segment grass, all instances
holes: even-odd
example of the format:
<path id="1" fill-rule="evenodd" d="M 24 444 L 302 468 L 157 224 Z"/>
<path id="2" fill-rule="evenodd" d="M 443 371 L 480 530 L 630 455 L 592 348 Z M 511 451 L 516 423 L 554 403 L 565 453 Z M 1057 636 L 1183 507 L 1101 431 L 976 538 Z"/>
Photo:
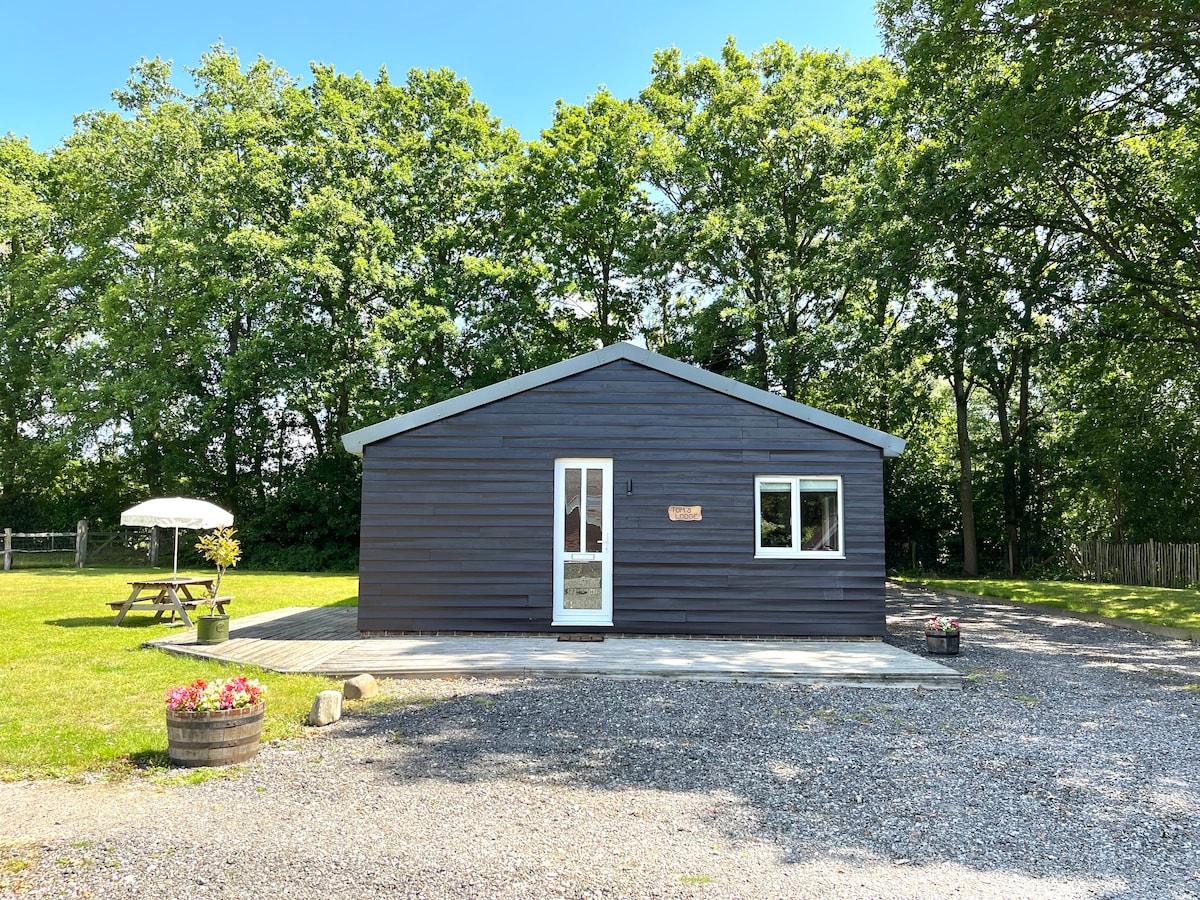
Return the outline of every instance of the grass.
<path id="1" fill-rule="evenodd" d="M 269 690 L 263 737 L 269 739 L 299 735 L 315 694 L 332 686 L 329 680 L 318 676 L 284 675 L 244 666 L 176 656 L 142 646 L 144 641 L 168 634 L 179 626 L 154 621 L 152 614 L 131 612 L 119 628 L 112 625 L 115 614 L 104 603 L 128 596 L 127 582 L 148 570 L 51 569 L 0 572 L 0 780 L 78 776 L 88 772 L 104 772 L 113 777 L 146 769 L 160 770 L 168 764 L 163 696 L 167 690 L 200 677 L 209 680 L 240 674 L 258 678 Z M 357 576 L 230 572 L 222 583 L 222 592 L 237 597 L 229 610 L 235 617 L 286 606 L 356 605 Z"/>
<path id="2" fill-rule="evenodd" d="M 996 579 L 930 579 L 917 582 L 932 589 L 948 589 L 1044 605 L 1117 619 L 1124 619 L 1148 624 L 1200 631 L 1200 590 L 1159 588 L 1121 585 L 1069 582 Z"/>

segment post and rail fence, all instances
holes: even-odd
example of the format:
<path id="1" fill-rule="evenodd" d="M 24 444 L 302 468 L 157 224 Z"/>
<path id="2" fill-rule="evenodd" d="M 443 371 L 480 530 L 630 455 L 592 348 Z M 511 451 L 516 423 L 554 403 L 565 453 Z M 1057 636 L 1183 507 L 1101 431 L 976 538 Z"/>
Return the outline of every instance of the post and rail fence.
<path id="1" fill-rule="evenodd" d="M 1143 544 L 1119 544 L 1096 540 L 1072 543 L 1069 547 L 1069 562 L 1085 580 L 1139 586 L 1180 588 L 1200 585 L 1200 544 L 1180 544 L 1151 541 Z"/>
<path id="2" fill-rule="evenodd" d="M 130 530 L 114 532 L 90 532 L 87 520 L 79 520 L 75 532 L 17 532 L 10 528 L 3 528 L 3 571 L 19 568 L 73 566 L 80 569 L 86 565 L 105 562 L 157 566 L 160 541 L 160 528 Z"/>
<path id="3" fill-rule="evenodd" d="M 75 532 L 17 532 L 10 528 L 3 529 L 3 571 L 40 566 L 56 567 L 68 565 L 81 568 L 90 563 L 105 562 L 157 566 L 161 541 L 159 528 L 113 532 L 91 532 L 87 520 L 79 520 Z M 1073 542 L 1068 547 L 1068 563 L 1086 581 L 1157 587 L 1186 587 L 1200 585 L 1200 544 L 1181 544 L 1150 541 L 1143 544 L 1123 544 L 1097 540 Z"/>

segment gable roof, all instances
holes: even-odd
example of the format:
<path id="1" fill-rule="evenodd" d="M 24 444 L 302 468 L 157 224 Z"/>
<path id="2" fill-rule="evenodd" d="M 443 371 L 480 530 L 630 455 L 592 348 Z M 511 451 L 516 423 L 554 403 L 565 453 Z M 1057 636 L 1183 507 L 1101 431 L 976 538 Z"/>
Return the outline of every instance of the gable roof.
<path id="1" fill-rule="evenodd" d="M 656 353 L 626 342 L 621 342 L 393 418 L 343 435 L 342 442 L 349 452 L 361 455 L 366 445 L 485 405 L 619 360 L 626 360 L 686 381 L 879 448 L 885 457 L 897 457 L 904 451 L 906 441 L 892 435 Z"/>

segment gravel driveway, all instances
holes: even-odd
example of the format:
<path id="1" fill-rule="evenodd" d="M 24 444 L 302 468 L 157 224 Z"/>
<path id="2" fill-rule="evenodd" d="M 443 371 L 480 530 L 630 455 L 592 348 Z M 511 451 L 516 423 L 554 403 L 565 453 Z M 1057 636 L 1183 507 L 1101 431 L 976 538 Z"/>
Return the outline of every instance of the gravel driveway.
<path id="1" fill-rule="evenodd" d="M 897 590 L 890 593 L 890 642 L 921 653 L 920 617 L 932 610 L 964 619 L 963 653 L 949 663 L 969 676 L 962 693 L 655 681 L 398 681 L 385 684 L 392 701 L 303 738 L 268 747 L 238 775 L 181 786 L 38 783 L 0 785 L 0 891 L 36 897 L 339 898 L 1200 897 L 1200 653 L 1193 645 L 1021 609 Z"/>

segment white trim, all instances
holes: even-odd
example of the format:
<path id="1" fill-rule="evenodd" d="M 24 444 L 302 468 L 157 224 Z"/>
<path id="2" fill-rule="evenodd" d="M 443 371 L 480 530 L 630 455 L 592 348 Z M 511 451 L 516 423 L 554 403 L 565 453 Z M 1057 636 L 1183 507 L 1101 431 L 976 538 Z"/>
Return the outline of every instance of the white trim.
<path id="1" fill-rule="evenodd" d="M 553 619 L 552 626 L 613 626 L 613 595 L 612 590 L 613 568 L 613 459 L 561 458 L 555 460 L 554 485 Z M 581 468 L 580 548 L 586 547 L 583 540 L 586 529 L 586 516 L 585 503 L 587 470 L 600 470 L 602 474 L 602 491 L 603 503 L 601 521 L 602 543 L 600 553 L 581 552 L 568 554 L 565 550 L 566 472 L 569 468 Z M 595 561 L 598 557 L 601 564 L 601 608 L 597 610 L 564 609 L 564 564 L 569 561 Z"/>
<path id="2" fill-rule="evenodd" d="M 754 538 L 755 558 L 773 559 L 846 558 L 846 534 L 844 512 L 844 483 L 841 475 L 761 475 L 754 478 L 754 495 L 755 529 Z M 805 550 L 800 547 L 802 529 L 800 499 L 800 483 L 807 480 L 835 481 L 837 485 L 837 512 L 838 550 Z M 770 482 L 787 483 L 790 491 L 792 530 L 792 545 L 788 547 L 762 547 L 761 542 L 761 484 Z"/>
<path id="3" fill-rule="evenodd" d="M 653 352 L 626 342 L 622 342 L 554 364 L 346 434 L 342 439 L 345 450 L 361 456 L 366 445 L 546 384 L 620 360 L 629 361 L 834 432 L 880 449 L 884 457 L 897 457 L 904 451 L 906 441 L 889 434 Z"/>

